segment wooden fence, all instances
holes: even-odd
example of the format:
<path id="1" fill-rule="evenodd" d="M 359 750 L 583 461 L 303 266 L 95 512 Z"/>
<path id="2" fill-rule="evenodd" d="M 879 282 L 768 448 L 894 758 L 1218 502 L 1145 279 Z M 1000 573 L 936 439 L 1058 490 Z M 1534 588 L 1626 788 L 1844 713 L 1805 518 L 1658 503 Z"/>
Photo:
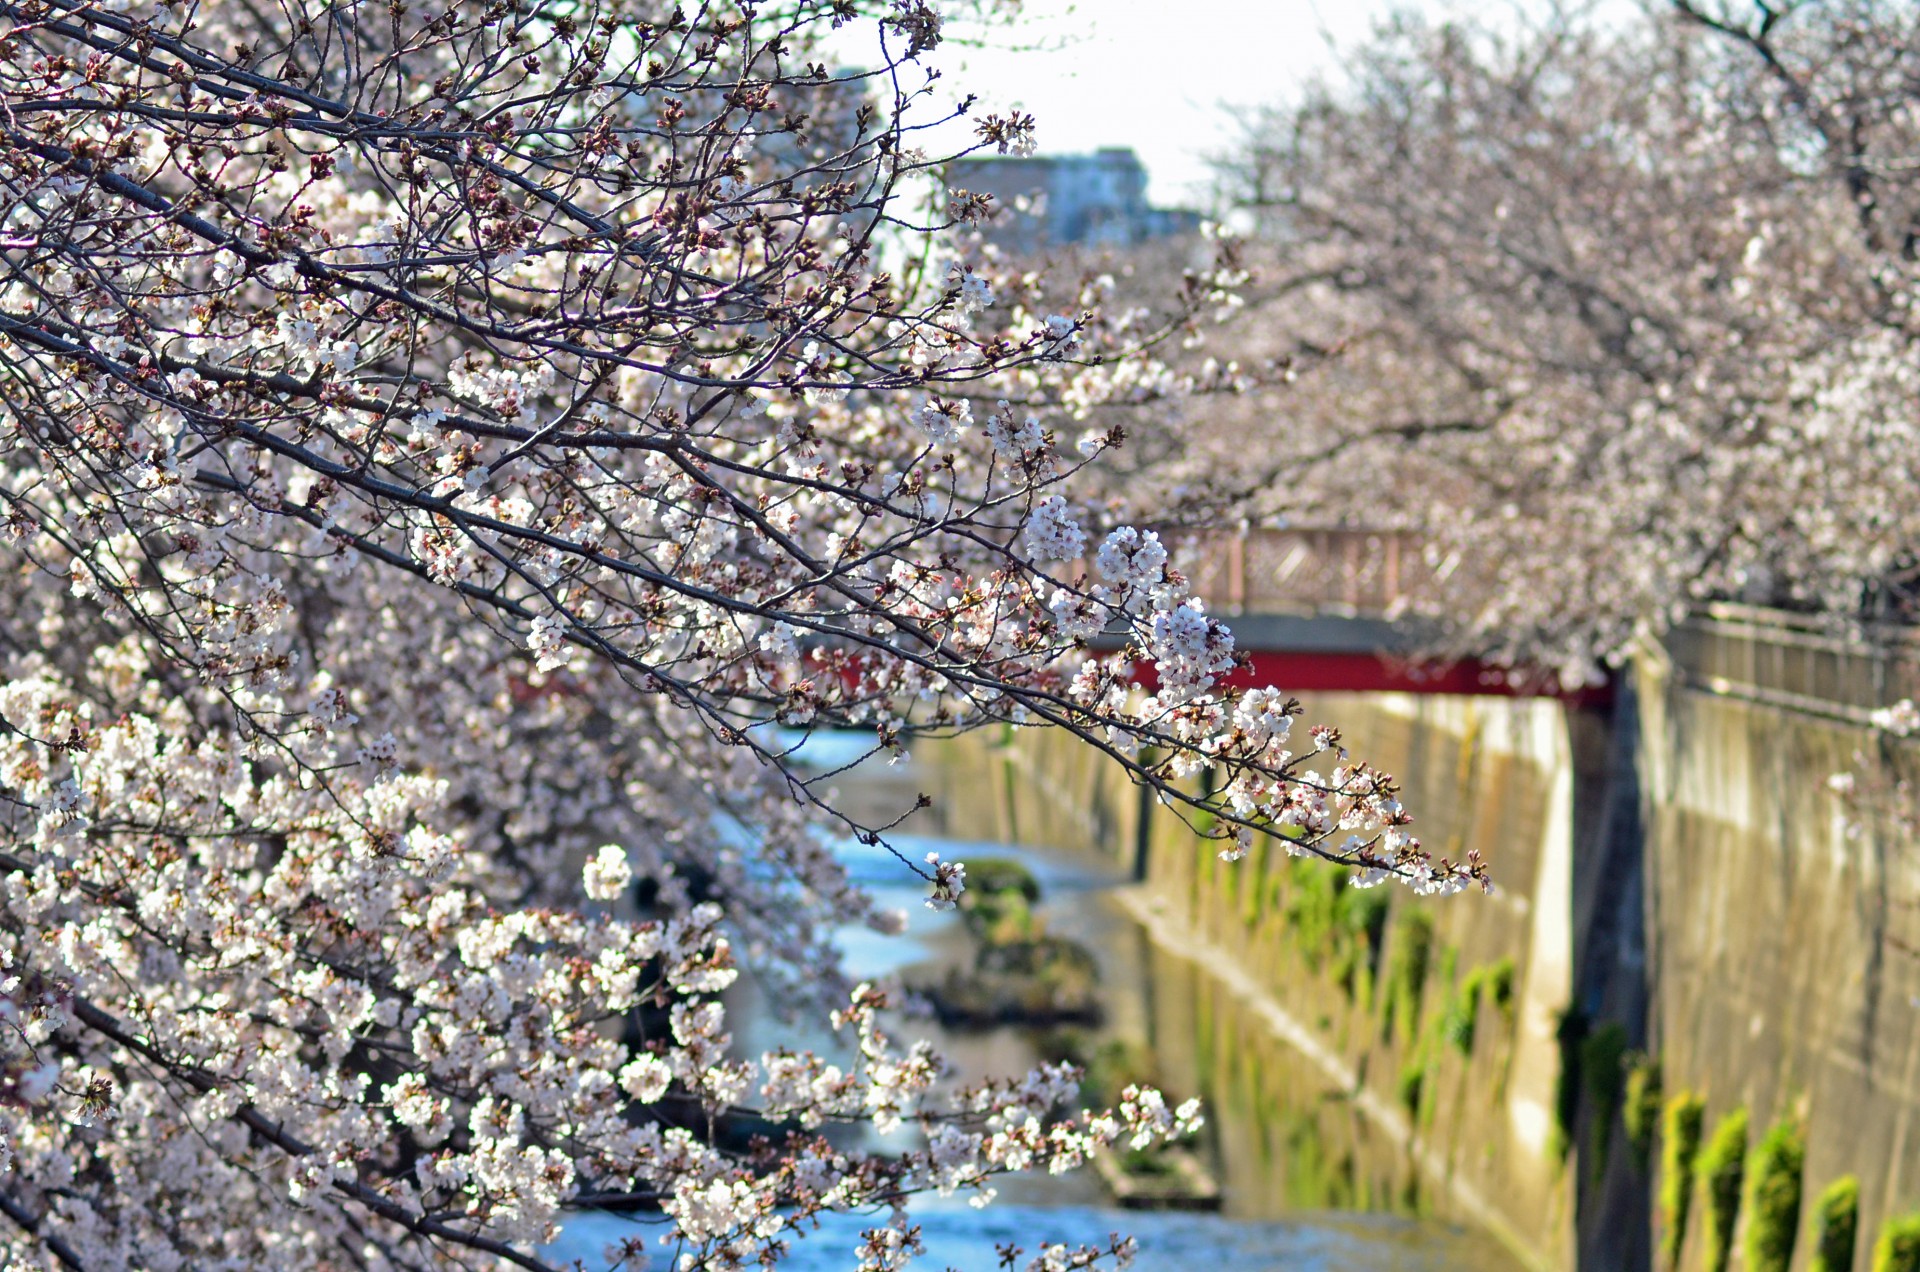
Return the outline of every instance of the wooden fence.
<path id="1" fill-rule="evenodd" d="M 1313 613 L 1376 616 L 1393 614 L 1415 584 L 1431 575 L 1415 537 L 1402 532 L 1342 528 L 1304 529 L 1248 529 L 1237 532 L 1163 533 L 1178 567 L 1189 577 L 1194 591 L 1216 614 Z"/>

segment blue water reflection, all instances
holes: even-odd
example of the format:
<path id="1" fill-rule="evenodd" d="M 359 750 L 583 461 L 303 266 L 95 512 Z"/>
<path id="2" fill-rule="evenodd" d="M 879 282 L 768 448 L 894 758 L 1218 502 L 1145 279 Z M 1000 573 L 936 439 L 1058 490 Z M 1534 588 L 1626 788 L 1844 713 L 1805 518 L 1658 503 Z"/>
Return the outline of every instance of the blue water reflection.
<path id="1" fill-rule="evenodd" d="M 1000 1266 L 999 1247 L 1010 1242 L 1027 1251 L 1015 1266 L 1023 1268 L 1044 1241 L 1102 1246 L 1115 1231 L 1133 1236 L 1140 1246 L 1134 1272 L 1190 1272 L 1204 1266 L 1248 1272 L 1282 1269 L 1292 1272 L 1477 1272 L 1489 1266 L 1484 1238 L 1429 1222 L 1374 1215 L 1318 1214 L 1281 1222 L 1241 1222 L 1210 1216 L 1162 1212 L 1129 1212 L 1089 1207 L 1037 1207 L 996 1204 L 978 1211 L 960 1201 L 916 1203 L 912 1219 L 921 1226 L 927 1252 L 914 1266 L 963 1272 L 990 1272 Z M 866 1216 L 827 1216 L 816 1230 L 794 1235 L 791 1256 L 780 1265 L 785 1272 L 843 1272 L 853 1266 L 860 1232 L 882 1221 Z M 577 1217 L 548 1254 L 563 1262 L 579 1258 L 586 1269 L 603 1268 L 602 1250 L 624 1236 L 656 1234 L 660 1228 L 610 1214 Z"/>

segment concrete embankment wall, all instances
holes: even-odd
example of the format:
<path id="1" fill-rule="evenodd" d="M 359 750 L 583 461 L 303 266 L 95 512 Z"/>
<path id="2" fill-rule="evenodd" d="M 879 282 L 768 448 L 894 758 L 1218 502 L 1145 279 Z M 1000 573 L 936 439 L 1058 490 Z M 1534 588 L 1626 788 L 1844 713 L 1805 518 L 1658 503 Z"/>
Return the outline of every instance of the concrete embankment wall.
<path id="1" fill-rule="evenodd" d="M 1603 731 L 1548 700 L 1331 693 L 1309 699 L 1307 720 L 1343 727 L 1353 753 L 1395 774 L 1430 846 L 1454 858 L 1477 846 L 1496 863 L 1500 885 L 1495 895 L 1423 900 L 1397 887 L 1362 893 L 1341 887 L 1344 871 L 1287 857 L 1277 843 L 1260 844 L 1240 863 L 1218 860 L 1218 847 L 1132 785 L 1100 754 L 1053 731 L 1024 730 L 952 746 L 939 765 L 948 782 L 939 804 L 963 814 L 955 832 L 1094 849 L 1139 879 L 1131 901 L 1160 942 L 1191 956 L 1228 989 L 1255 1003 L 1292 1045 L 1275 1063 L 1310 1064 L 1350 1092 L 1356 1110 L 1418 1167 L 1424 1208 L 1487 1226 L 1534 1267 L 1563 1267 L 1571 1261 L 1572 1201 L 1562 1160 L 1556 1102 L 1560 1069 L 1557 1031 L 1573 978 L 1574 789 L 1605 761 Z M 1251 1127 L 1223 1132 L 1223 1149 L 1253 1151 Z M 1255 1075 L 1284 1085 L 1287 1073 Z"/>
<path id="2" fill-rule="evenodd" d="M 1854 771 L 1865 788 L 1912 770 L 1912 750 L 1864 727 L 1871 708 L 1915 692 L 1914 659 L 1900 645 L 1844 642 L 1766 614 L 1729 609 L 1690 624 L 1635 664 L 1639 775 L 1646 826 L 1644 920 L 1649 1050 L 1660 1059 L 1668 1095 L 1688 1088 L 1705 1098 L 1707 1137 L 1730 1112 L 1746 1110 L 1753 1143 L 1775 1121 L 1794 1118 L 1805 1128 L 1805 1164 L 1795 1268 L 1808 1267 L 1814 1242 L 1811 1200 L 1835 1179 L 1852 1173 L 1860 1183 L 1855 1269 L 1871 1267 L 1871 1246 L 1886 1219 L 1920 1210 L 1920 856 L 1907 834 L 1828 789 L 1831 774 Z M 1705 1267 L 1707 1223 L 1689 1222 L 1680 1266 Z M 1742 1229 L 1755 1219 L 1743 1204 Z"/>
<path id="3" fill-rule="evenodd" d="M 1545 699 L 1325 694 L 1307 700 L 1308 721 L 1338 724 L 1354 754 L 1396 774 L 1424 841 L 1449 857 L 1477 847 L 1493 862 L 1500 892 L 1428 901 L 1389 887 L 1385 905 L 1339 886 L 1336 872 L 1265 847 L 1233 864 L 1090 748 L 1037 729 L 962 741 L 942 753 L 944 819 L 954 833 L 1085 847 L 1108 855 L 1141 880 L 1132 901 L 1159 941 L 1186 953 L 1237 996 L 1255 1000 L 1296 1057 L 1349 1087 L 1355 1107 L 1415 1165 L 1433 1209 L 1485 1224 L 1535 1267 L 1596 1269 L 1665 1268 L 1660 1139 L 1631 1141 L 1625 1074 L 1657 1064 L 1662 1087 L 1642 1103 L 1642 1133 L 1683 1090 L 1704 1099 L 1704 1139 L 1736 1108 L 1751 1118 L 1750 1146 L 1777 1120 L 1798 1119 L 1807 1146 L 1792 1268 L 1809 1266 L 1813 1197 L 1844 1173 L 1861 1179 L 1855 1272 L 1866 1272 L 1883 1221 L 1920 1208 L 1920 868 L 1913 844 L 1866 818 L 1849 819 L 1825 779 L 1868 760 L 1896 775 L 1911 758 L 1865 726 L 1868 710 L 1916 689 L 1907 651 L 1852 647 L 1740 611 L 1698 619 L 1639 660 L 1606 716 Z M 1692 1213 L 1677 1267 L 1706 1268 L 1713 1207 L 1703 1183 L 1687 1181 Z M 1744 1203 L 1736 1225 L 1734 1267 L 1751 1218 Z"/>

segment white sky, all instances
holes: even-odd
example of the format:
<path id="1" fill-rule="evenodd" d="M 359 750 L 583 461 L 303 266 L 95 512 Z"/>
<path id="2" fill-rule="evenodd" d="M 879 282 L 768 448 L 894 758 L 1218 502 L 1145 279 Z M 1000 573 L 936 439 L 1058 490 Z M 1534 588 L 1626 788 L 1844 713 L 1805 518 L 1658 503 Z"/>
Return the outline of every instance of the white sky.
<path id="1" fill-rule="evenodd" d="M 1335 48 L 1352 43 L 1393 6 L 1385 0 L 1027 0 L 1027 15 L 1015 28 L 991 33 L 995 47 L 964 49 L 949 43 L 939 51 L 947 88 L 980 94 L 982 111 L 1017 106 L 1036 115 L 1042 153 L 1080 152 L 1103 146 L 1131 145 L 1151 173 L 1153 200 L 1164 205 L 1202 197 L 1207 181 L 1206 156 L 1229 148 L 1236 135 L 1234 111 L 1283 98 L 1310 74 L 1333 66 Z"/>

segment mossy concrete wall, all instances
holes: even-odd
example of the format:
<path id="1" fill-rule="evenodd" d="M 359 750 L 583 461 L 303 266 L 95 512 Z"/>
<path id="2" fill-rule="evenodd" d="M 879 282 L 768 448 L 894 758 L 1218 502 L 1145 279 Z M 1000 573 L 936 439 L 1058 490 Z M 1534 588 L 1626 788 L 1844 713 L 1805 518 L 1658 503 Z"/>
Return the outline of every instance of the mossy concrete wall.
<path id="1" fill-rule="evenodd" d="M 1797 1114 L 1807 1127 L 1802 1227 L 1820 1190 L 1845 1173 L 1860 1178 L 1859 1236 L 1853 1267 L 1865 1272 L 1875 1235 L 1885 1219 L 1920 1208 L 1920 866 L 1910 839 L 1869 815 L 1852 815 L 1826 782 L 1835 772 L 1910 767 L 1911 757 L 1862 724 L 1866 708 L 1905 689 L 1899 653 L 1786 632 L 1747 630 L 1727 620 L 1699 624 L 1636 663 L 1640 768 L 1646 824 L 1646 923 L 1650 1045 L 1661 1059 L 1669 1092 L 1689 1087 L 1706 1098 L 1709 1127 L 1735 1107 L 1746 1107 L 1755 1128 Z M 1705 1226 L 1694 1222 L 1680 1266 L 1700 1266 Z M 1813 1233 L 1802 1230 L 1793 1267 L 1808 1266 Z M 1742 642 L 1751 645 L 1744 667 L 1724 665 Z"/>
<path id="2" fill-rule="evenodd" d="M 1352 1086 L 1357 1108 L 1414 1164 L 1437 1208 L 1490 1228 L 1534 1267 L 1572 1264 L 1572 1198 L 1562 1154 L 1559 1027 L 1574 981 L 1574 793 L 1605 760 L 1605 729 L 1549 699 L 1330 694 L 1309 699 L 1307 720 L 1339 723 L 1354 753 L 1396 775 L 1428 845 L 1456 859 L 1475 846 L 1494 862 L 1497 893 L 1425 900 L 1397 888 L 1360 896 L 1339 886 L 1346 872 L 1289 858 L 1277 842 L 1259 843 L 1244 861 L 1228 863 L 1170 809 L 1156 803 L 1097 751 L 1051 731 L 1021 730 L 949 746 L 938 766 L 946 788 L 938 800 L 951 833 L 1092 848 L 1132 871 L 1139 884 L 1132 900 L 1155 935 L 1261 1006 L 1294 1048 L 1276 1050 L 1276 1063 L 1311 1064 Z"/>
<path id="3" fill-rule="evenodd" d="M 1324 694 L 1307 700 L 1307 720 L 1338 723 L 1352 752 L 1398 776 L 1424 841 L 1448 857 L 1476 846 L 1491 860 L 1500 892 L 1425 902 L 1396 889 L 1376 939 L 1352 930 L 1366 918 L 1323 874 L 1268 844 L 1234 865 L 1091 748 L 1033 729 L 954 744 L 943 755 L 945 820 L 951 833 L 1093 848 L 1136 873 L 1135 908 L 1154 934 L 1262 1013 L 1293 1046 L 1271 1062 L 1311 1063 L 1355 1088 L 1355 1103 L 1428 1183 L 1539 1267 L 1648 1270 L 1657 1264 L 1660 1145 L 1644 1160 L 1629 1148 L 1621 1114 L 1620 1049 L 1643 1051 L 1659 1063 L 1666 1097 L 1688 1090 L 1704 1096 L 1709 1131 L 1734 1109 L 1747 1109 L 1755 1135 L 1784 1116 L 1804 1121 L 1806 1152 L 1795 1269 L 1809 1266 L 1813 1199 L 1840 1175 L 1861 1179 L 1854 1272 L 1868 1272 L 1875 1236 L 1890 1218 L 1920 1210 L 1920 861 L 1909 831 L 1845 806 L 1827 782 L 1836 771 L 1878 772 L 1920 787 L 1920 756 L 1867 726 L 1871 708 L 1920 693 L 1920 647 L 1904 635 L 1828 635 L 1793 617 L 1718 606 L 1640 653 L 1605 716 L 1544 699 Z M 1698 1183 L 1679 1270 L 1705 1267 L 1706 1201 Z M 1512 999 L 1505 1012 L 1482 992 L 1463 1008 L 1462 992 L 1511 960 Z M 1409 993 L 1407 950 L 1426 944 L 1423 982 Z"/>

